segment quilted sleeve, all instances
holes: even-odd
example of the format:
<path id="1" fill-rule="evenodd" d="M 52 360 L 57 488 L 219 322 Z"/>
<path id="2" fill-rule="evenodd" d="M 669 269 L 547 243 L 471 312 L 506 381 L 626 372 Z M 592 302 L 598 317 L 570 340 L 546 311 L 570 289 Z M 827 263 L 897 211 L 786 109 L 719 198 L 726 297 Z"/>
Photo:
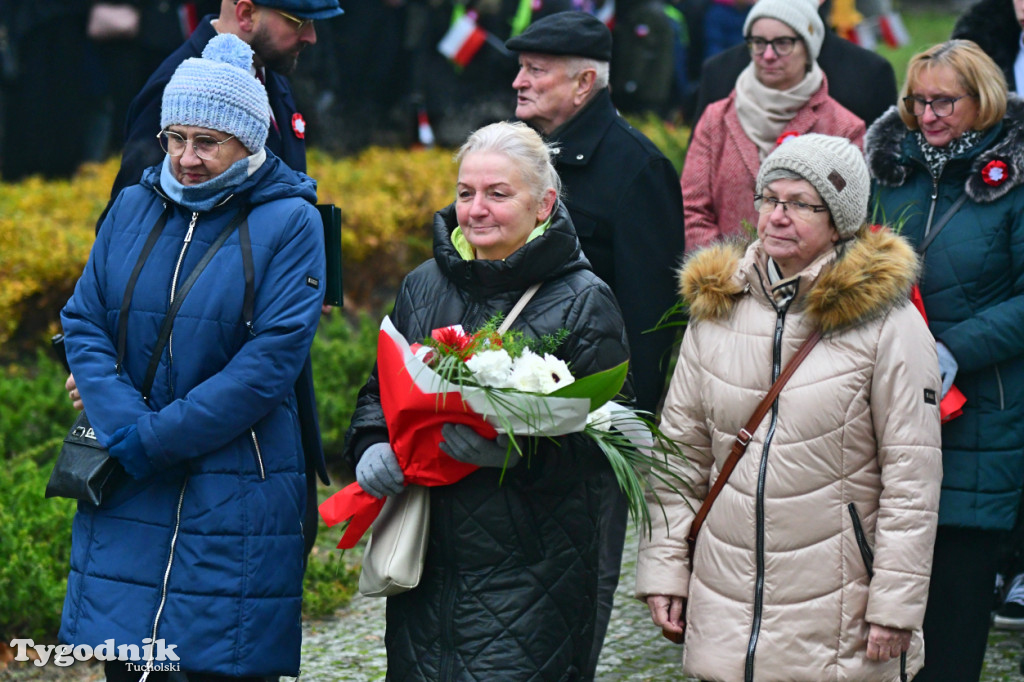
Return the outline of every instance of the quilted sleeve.
<path id="1" fill-rule="evenodd" d="M 684 337 L 661 417 L 660 427 L 663 433 L 684 448 L 685 460 L 677 457 L 671 463 L 675 472 L 686 484 L 676 493 L 663 482 L 651 477 L 651 484 L 657 496 L 649 492 L 647 498 L 652 520 L 651 535 L 641 535 L 638 554 L 635 596 L 642 599 L 649 595 L 688 596 L 689 571 L 686 538 L 695 513 L 706 495 L 714 459 L 711 450 L 711 438 L 700 392 L 700 359 L 698 343 L 698 324 L 691 323 Z"/>
<path id="2" fill-rule="evenodd" d="M 874 572 L 870 587 L 866 619 L 870 623 L 901 629 L 916 629 L 922 625 L 927 597 L 936 527 L 942 472 L 940 417 L 936 399 L 940 386 L 935 345 L 922 317 L 908 304 L 892 312 L 883 324 L 877 347 L 870 402 L 877 445 L 882 487 L 875 535 Z"/>

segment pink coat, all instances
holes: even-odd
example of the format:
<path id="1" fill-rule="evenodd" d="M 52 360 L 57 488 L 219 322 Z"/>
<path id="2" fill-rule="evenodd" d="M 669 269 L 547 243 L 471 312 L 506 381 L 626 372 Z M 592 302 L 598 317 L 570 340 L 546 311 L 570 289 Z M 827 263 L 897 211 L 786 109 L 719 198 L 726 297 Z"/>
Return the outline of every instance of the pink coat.
<path id="1" fill-rule="evenodd" d="M 685 232 L 685 247 L 687 254 L 723 236 L 743 234 L 743 221 L 748 222 L 751 230 L 756 229 L 758 215 L 753 206 L 755 183 L 760 163 L 757 148 L 742 129 L 735 108 L 735 88 L 729 97 L 708 106 L 698 123 L 687 153 L 681 179 L 684 208 Z M 813 132 L 845 137 L 862 149 L 865 130 L 864 122 L 829 96 L 825 79 L 821 87 L 796 114 L 784 131 L 802 134 Z"/>

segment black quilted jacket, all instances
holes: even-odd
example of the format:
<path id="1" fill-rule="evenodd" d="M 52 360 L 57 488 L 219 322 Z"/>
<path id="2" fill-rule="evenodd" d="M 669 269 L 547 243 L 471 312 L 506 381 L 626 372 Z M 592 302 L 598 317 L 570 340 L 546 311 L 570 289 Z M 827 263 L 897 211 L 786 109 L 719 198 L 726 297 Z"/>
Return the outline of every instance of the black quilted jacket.
<path id="1" fill-rule="evenodd" d="M 487 680 L 576 680 L 592 646 L 597 575 L 596 523 L 599 516 L 598 494 L 612 474 L 603 455 L 582 435 L 539 441 L 534 455 L 508 471 L 500 482 L 498 469 L 481 469 L 453 485 L 432 489 L 430 538 L 423 577 L 418 588 L 387 600 L 388 680 Z M 550 229 L 503 261 L 463 261 L 449 241 L 456 222 L 453 205 L 435 214 L 434 257 L 404 279 L 391 318 L 410 341 L 420 340 L 436 328 L 460 323 L 468 330 L 475 330 L 497 312 L 508 312 L 526 288 L 538 281 L 545 282 L 512 326 L 533 337 L 565 328 L 571 332 L 558 353 L 578 377 L 617 365 L 629 356 L 621 314 L 611 290 L 591 272 L 564 207 L 560 203 Z M 367 446 L 387 439 L 375 369 L 361 393 L 346 440 L 345 456 L 353 466 Z"/>

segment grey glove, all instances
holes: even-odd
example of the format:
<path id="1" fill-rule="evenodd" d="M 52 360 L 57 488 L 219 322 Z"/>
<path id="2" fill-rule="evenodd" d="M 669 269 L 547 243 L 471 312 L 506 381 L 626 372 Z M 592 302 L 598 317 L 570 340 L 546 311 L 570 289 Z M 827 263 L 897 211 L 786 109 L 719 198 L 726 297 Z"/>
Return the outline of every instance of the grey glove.
<path id="1" fill-rule="evenodd" d="M 356 466 L 355 474 L 357 481 L 362 488 L 374 497 L 381 498 L 396 494 L 402 491 L 404 487 L 404 475 L 393 450 L 388 443 L 376 443 L 366 449 Z"/>
<path id="2" fill-rule="evenodd" d="M 941 398 L 945 396 L 952 386 L 958 369 L 958 364 L 953 355 L 942 342 L 937 342 L 936 347 L 938 358 L 939 367 L 942 384 L 941 391 Z"/>
<path id="3" fill-rule="evenodd" d="M 522 458 L 513 447 L 510 451 L 509 435 L 499 434 L 496 439 L 492 440 L 479 436 L 469 425 L 459 424 L 444 424 L 441 431 L 443 440 L 439 445 L 440 449 L 454 459 L 482 467 L 506 467 L 514 467 Z"/>

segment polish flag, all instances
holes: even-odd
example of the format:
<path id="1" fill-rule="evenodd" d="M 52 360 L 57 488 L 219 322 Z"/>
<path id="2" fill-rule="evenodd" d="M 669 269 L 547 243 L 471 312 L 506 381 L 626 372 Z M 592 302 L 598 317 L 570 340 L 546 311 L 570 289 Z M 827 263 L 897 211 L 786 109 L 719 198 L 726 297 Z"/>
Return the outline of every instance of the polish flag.
<path id="1" fill-rule="evenodd" d="M 615 0 L 606 0 L 602 6 L 594 12 L 594 15 L 606 25 L 610 30 L 614 29 L 616 15 L 615 14 Z"/>
<path id="2" fill-rule="evenodd" d="M 420 109 L 417 114 L 418 135 L 419 143 L 428 148 L 433 147 L 435 143 L 435 138 L 426 109 Z"/>
<path id="3" fill-rule="evenodd" d="M 194 31 L 197 27 L 200 19 L 195 2 L 185 2 L 178 7 L 179 23 L 183 37 L 187 39 Z"/>
<path id="4" fill-rule="evenodd" d="M 874 50 L 877 44 L 875 33 L 869 21 L 863 21 L 851 30 L 851 41 L 860 46 L 868 50 Z"/>
<path id="5" fill-rule="evenodd" d="M 878 20 L 879 30 L 883 40 L 888 45 L 893 48 L 897 48 L 909 44 L 910 40 L 909 34 L 899 14 L 895 12 L 888 12 L 879 16 Z"/>
<path id="6" fill-rule="evenodd" d="M 454 22 L 437 47 L 440 52 L 459 66 L 464 67 L 469 64 L 486 40 L 487 32 L 477 26 L 475 15 L 471 12 L 464 15 Z"/>

